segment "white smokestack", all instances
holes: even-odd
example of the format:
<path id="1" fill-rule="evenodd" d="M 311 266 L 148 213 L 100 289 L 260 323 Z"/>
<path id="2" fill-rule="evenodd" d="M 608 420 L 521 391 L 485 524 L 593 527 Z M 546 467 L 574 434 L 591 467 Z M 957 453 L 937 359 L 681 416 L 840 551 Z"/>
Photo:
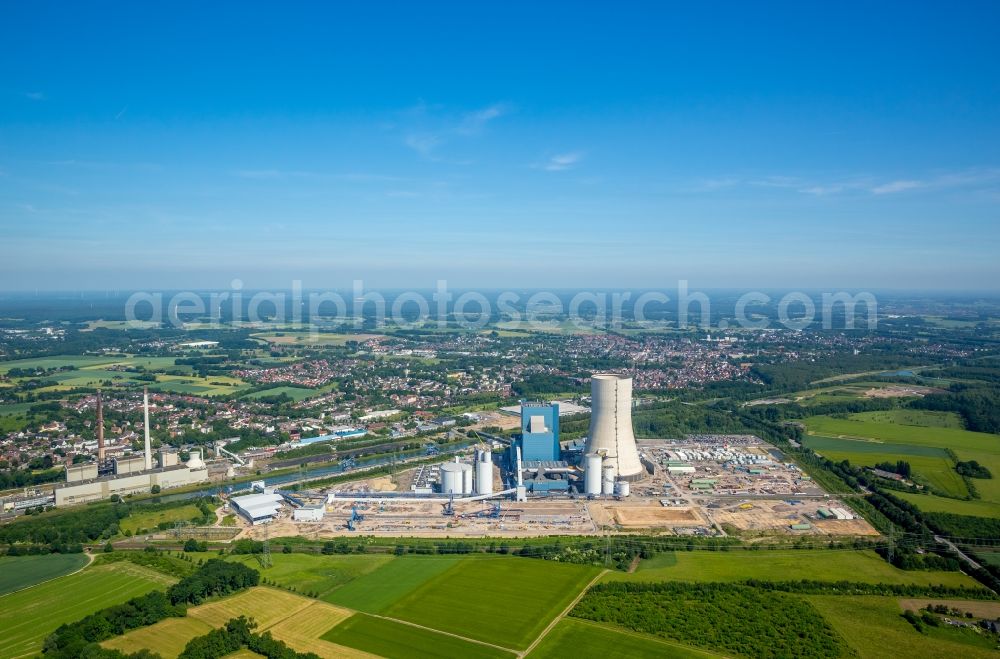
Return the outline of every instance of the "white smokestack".
<path id="1" fill-rule="evenodd" d="M 145 448 L 145 470 L 152 470 L 152 465 L 151 440 L 150 435 L 149 403 L 148 388 L 144 387 L 143 397 L 144 413 L 144 426 Z"/>
<path id="2" fill-rule="evenodd" d="M 518 488 L 523 487 L 522 464 L 521 448 L 518 446 L 516 449 L 516 460 L 517 482 Z"/>
<path id="3" fill-rule="evenodd" d="M 638 454 L 632 426 L 631 413 L 632 381 L 630 377 L 614 374 L 593 374 L 592 379 L 592 413 L 585 453 L 601 453 L 613 465 L 619 477 L 628 478 L 641 475 L 643 470 Z"/>

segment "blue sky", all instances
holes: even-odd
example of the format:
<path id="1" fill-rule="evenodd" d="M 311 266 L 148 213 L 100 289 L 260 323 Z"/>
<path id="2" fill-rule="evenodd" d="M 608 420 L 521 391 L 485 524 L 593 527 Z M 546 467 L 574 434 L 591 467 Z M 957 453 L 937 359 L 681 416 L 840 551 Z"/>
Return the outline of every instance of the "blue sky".
<path id="1" fill-rule="evenodd" d="M 787 3 L 547 3 L 296 3 L 292 6 L 245 3 L 95 3 L 82 7 L 40 2 L 4 4 L 0 12 L 0 289 L 223 288 L 238 277 L 249 287 L 338 286 L 359 278 L 373 286 L 431 287 L 441 278 L 455 286 L 662 287 L 686 278 L 696 287 L 996 288 L 1000 277 L 1000 14 L 997 3 Z"/>

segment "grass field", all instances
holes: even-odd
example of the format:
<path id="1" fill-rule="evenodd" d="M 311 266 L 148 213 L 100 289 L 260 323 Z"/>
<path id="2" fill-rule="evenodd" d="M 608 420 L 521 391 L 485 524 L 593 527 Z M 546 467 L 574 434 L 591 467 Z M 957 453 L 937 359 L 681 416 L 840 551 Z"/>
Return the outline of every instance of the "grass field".
<path id="1" fill-rule="evenodd" d="M 226 395 L 238 393 L 250 386 L 239 379 L 226 376 L 215 376 L 201 377 L 195 376 L 157 375 L 157 381 L 149 385 L 150 390 L 169 392 L 183 394 L 188 394 L 209 396 Z"/>
<path id="2" fill-rule="evenodd" d="M 109 365 L 121 361 L 121 357 L 74 356 L 66 355 L 7 361 L 0 363 L 0 372 L 5 374 L 14 368 L 29 369 L 53 369 L 71 366 L 78 368 L 89 366 Z"/>
<path id="3" fill-rule="evenodd" d="M 1000 453 L 1000 437 L 991 434 L 974 432 L 951 427 L 929 427 L 905 424 L 897 422 L 886 422 L 876 421 L 872 415 L 881 415 L 885 412 L 867 412 L 848 415 L 848 418 L 835 418 L 828 416 L 819 416 L 807 417 L 804 421 L 810 432 L 820 435 L 832 437 L 863 438 L 878 440 L 888 444 L 902 444 L 948 448 L 958 451 L 963 450 L 981 450 Z"/>
<path id="4" fill-rule="evenodd" d="M 190 609 L 187 614 L 213 627 L 220 627 L 233 618 L 243 615 L 254 618 L 263 630 L 279 621 L 308 607 L 314 601 L 282 590 L 259 586 L 235 595 Z"/>
<path id="5" fill-rule="evenodd" d="M 266 587 L 257 587 L 241 593 L 189 609 L 187 617 L 166 619 L 148 627 L 140 628 L 101 643 L 103 647 L 129 653 L 145 648 L 154 651 L 167 659 L 178 656 L 190 640 L 224 624 L 232 618 L 244 614 L 258 622 L 257 632 L 267 631 L 302 652 L 315 652 L 321 656 L 354 657 L 364 654 L 348 648 L 342 648 L 321 640 L 319 636 L 335 625 L 351 616 L 353 612 L 287 592 Z"/>
<path id="6" fill-rule="evenodd" d="M 255 557 L 249 555 L 229 556 L 227 560 L 240 562 L 250 567 L 261 571 L 262 576 L 284 586 L 293 588 L 302 593 L 315 592 L 322 598 L 336 604 L 341 604 L 354 608 L 328 595 L 336 589 L 374 571 L 395 560 L 390 555 L 332 555 L 282 554 L 274 553 L 272 557 L 272 567 L 261 570 Z"/>
<path id="7" fill-rule="evenodd" d="M 592 567 L 514 558 L 465 559 L 399 599 L 385 611 L 385 615 L 502 646 L 522 649 L 528 646 L 554 616 L 559 614 L 598 572 Z M 461 615 L 456 615 L 456 607 L 460 607 Z"/>
<path id="8" fill-rule="evenodd" d="M 324 633 L 353 615 L 353 612 L 322 602 L 314 602 L 306 608 L 274 625 L 267 630 L 276 638 L 283 641 L 298 652 L 312 652 L 322 657 L 334 657 L 343 658 L 372 656 L 360 650 L 332 643 L 321 638 Z"/>
<path id="9" fill-rule="evenodd" d="M 887 444 L 862 440 L 818 436 L 814 435 L 803 438 L 803 444 L 829 459 L 836 461 L 847 460 L 857 466 L 872 466 L 884 462 L 894 463 L 901 459 L 908 461 L 915 475 L 937 490 L 953 497 L 967 497 L 969 492 L 964 482 L 954 469 L 954 463 L 943 448 L 897 444 Z"/>
<path id="10" fill-rule="evenodd" d="M 299 387 L 283 386 L 273 388 L 246 394 L 242 398 L 250 400 L 254 400 L 267 397 L 286 395 L 294 402 L 299 402 L 310 397 L 316 396 L 323 392 L 318 389 L 310 389 Z"/>
<path id="11" fill-rule="evenodd" d="M 38 654 L 45 638 L 62 624 L 75 621 L 98 610 L 163 587 L 174 580 L 157 572 L 133 565 L 124 566 L 118 564 L 88 568 L 79 573 L 52 580 L 25 590 L 0 597 L 0 657 L 21 657 Z"/>
<path id="12" fill-rule="evenodd" d="M 531 659 L 565 659 L 568 655 L 575 659 L 634 659 L 655 658 L 680 659 L 722 656 L 647 635 L 581 620 L 567 618 L 560 621 L 528 656 Z M 572 652 L 567 652 L 567 648 L 572 648 Z"/>
<path id="13" fill-rule="evenodd" d="M 144 648 L 154 651 L 166 659 L 172 659 L 178 656 L 190 640 L 211 630 L 212 626 L 194 617 L 169 618 L 147 627 L 142 627 L 100 643 L 103 647 L 127 653 L 132 653 Z"/>
<path id="14" fill-rule="evenodd" d="M 465 659 L 513 658 L 513 653 L 398 622 L 374 617 L 360 612 L 338 625 L 322 636 L 324 640 L 372 653 L 390 659 L 408 659 L 412 657 L 448 659 L 458 657 Z"/>
<path id="15" fill-rule="evenodd" d="M 952 630 L 933 631 L 927 635 L 919 633 L 901 617 L 902 610 L 897 600 L 889 597 L 848 597 L 823 595 L 805 597 L 857 653 L 863 659 L 896 659 L 900 657 L 949 657 L 960 656 L 964 659 L 979 657 L 996 657 L 996 652 L 956 640 L 959 636 L 948 637 Z"/>
<path id="16" fill-rule="evenodd" d="M 141 512 L 120 520 L 119 524 L 122 531 L 129 530 L 134 533 L 140 529 L 155 529 L 160 522 L 168 522 L 189 521 L 194 518 L 201 516 L 201 512 L 195 505 L 191 504 L 165 510 L 152 512 Z"/>
<path id="17" fill-rule="evenodd" d="M 1000 516 L 1000 505 L 994 501 L 978 500 L 964 501 L 924 494 L 915 494 L 904 492 L 892 492 L 894 496 L 910 502 L 917 506 L 922 511 L 931 513 L 939 512 L 973 516 L 988 517 Z"/>
<path id="18" fill-rule="evenodd" d="M 306 345 L 310 346 L 323 345 L 344 345 L 350 341 L 362 342 L 380 335 L 374 334 L 340 334 L 324 332 L 288 332 L 263 333 L 251 334 L 252 338 L 263 340 L 270 344 L 289 345 Z"/>
<path id="19" fill-rule="evenodd" d="M 903 571 L 887 563 L 873 551 L 805 550 L 776 550 L 742 551 L 724 552 L 697 551 L 666 553 L 641 562 L 634 573 L 610 572 L 601 581 L 649 581 L 672 580 L 695 581 L 738 581 L 752 578 L 767 580 L 787 580 L 810 579 L 829 581 L 845 580 L 872 583 L 965 586 L 975 586 L 976 582 L 960 572 Z"/>
<path id="20" fill-rule="evenodd" d="M 323 599 L 353 609 L 370 613 L 381 613 L 401 597 L 454 566 L 462 559 L 450 556 L 430 556 L 426 557 L 408 556 L 394 559 L 367 575 L 351 582 L 327 595 Z"/>
<path id="21" fill-rule="evenodd" d="M 852 414 L 845 418 L 822 416 L 809 417 L 804 420 L 811 436 L 804 439 L 804 443 L 832 459 L 848 459 L 858 465 L 869 465 L 887 458 L 908 460 L 916 473 L 924 477 L 935 487 L 953 496 L 962 497 L 969 495 L 964 483 L 954 470 L 950 459 L 928 453 L 928 449 L 950 449 L 962 460 L 976 460 L 1000 476 L 1000 436 L 955 428 L 955 415 L 907 410 L 895 410 L 891 412 L 871 412 Z M 989 480 L 976 479 L 975 484 L 982 500 L 1000 505 L 1000 477 Z"/>
<path id="22" fill-rule="evenodd" d="M 859 420 L 883 424 L 894 424 L 928 428 L 946 428 L 964 430 L 964 425 L 961 417 L 957 413 L 907 409 L 890 410 L 858 413 L 851 417 Z"/>
<path id="23" fill-rule="evenodd" d="M 136 378 L 139 373 L 108 369 L 113 366 L 140 368 L 150 371 L 183 371 L 185 375 L 156 374 L 156 382 L 147 383 L 151 390 L 185 394 L 213 396 L 237 393 L 249 387 L 247 383 L 229 376 L 217 376 L 201 377 L 193 374 L 189 366 L 176 366 L 174 357 L 149 357 L 129 356 L 123 357 L 59 356 L 6 362 L 0 363 L 0 373 L 7 373 L 12 367 L 52 369 L 73 366 L 77 369 L 48 375 L 44 379 L 54 384 L 38 389 L 39 392 L 52 391 L 66 391 L 76 387 L 96 387 L 107 381 L 117 385 L 136 384 L 142 382 Z"/>
<path id="24" fill-rule="evenodd" d="M 0 596 L 29 587 L 42 582 L 74 572 L 84 567 L 89 562 L 85 554 L 51 554 L 40 556 L 0 557 Z"/>

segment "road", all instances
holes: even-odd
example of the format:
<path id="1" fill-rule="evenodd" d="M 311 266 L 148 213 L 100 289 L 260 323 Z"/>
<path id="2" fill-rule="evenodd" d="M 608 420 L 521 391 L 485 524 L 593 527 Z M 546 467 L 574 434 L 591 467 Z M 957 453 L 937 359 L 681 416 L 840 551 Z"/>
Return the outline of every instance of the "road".
<path id="1" fill-rule="evenodd" d="M 946 546 L 957 554 L 961 560 L 967 563 L 972 568 L 977 570 L 982 569 L 980 565 L 964 553 L 954 544 L 949 540 L 940 536 L 935 535 L 934 538 L 935 541 Z"/>

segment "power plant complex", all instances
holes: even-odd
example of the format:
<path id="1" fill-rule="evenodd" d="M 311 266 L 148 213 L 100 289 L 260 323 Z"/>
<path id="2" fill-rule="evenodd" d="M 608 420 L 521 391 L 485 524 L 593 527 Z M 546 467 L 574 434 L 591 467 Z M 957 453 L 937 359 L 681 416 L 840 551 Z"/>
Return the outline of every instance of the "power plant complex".
<path id="1" fill-rule="evenodd" d="M 632 426 L 632 381 L 630 377 L 616 374 L 600 373 L 592 375 L 591 394 L 592 402 L 590 428 L 582 453 L 577 449 L 562 449 L 559 439 L 559 403 L 521 402 L 521 436 L 510 444 L 505 461 L 510 484 L 519 500 L 530 494 L 584 494 L 589 496 L 608 495 L 628 496 L 630 488 L 629 483 L 643 478 L 646 473 L 640 460 Z"/>
<path id="2" fill-rule="evenodd" d="M 66 466 L 66 483 L 55 488 L 55 505 L 59 506 L 106 499 L 114 495 L 123 496 L 131 494 L 150 492 L 155 485 L 165 489 L 209 481 L 207 467 L 200 452 L 191 454 L 190 460 L 180 465 L 176 451 L 163 448 L 159 450 L 155 468 L 151 445 L 148 390 L 144 389 L 143 396 L 144 431 L 144 452 L 139 455 L 132 455 L 106 459 L 104 437 L 103 404 L 99 394 L 97 401 L 97 420 L 98 462 Z"/>

